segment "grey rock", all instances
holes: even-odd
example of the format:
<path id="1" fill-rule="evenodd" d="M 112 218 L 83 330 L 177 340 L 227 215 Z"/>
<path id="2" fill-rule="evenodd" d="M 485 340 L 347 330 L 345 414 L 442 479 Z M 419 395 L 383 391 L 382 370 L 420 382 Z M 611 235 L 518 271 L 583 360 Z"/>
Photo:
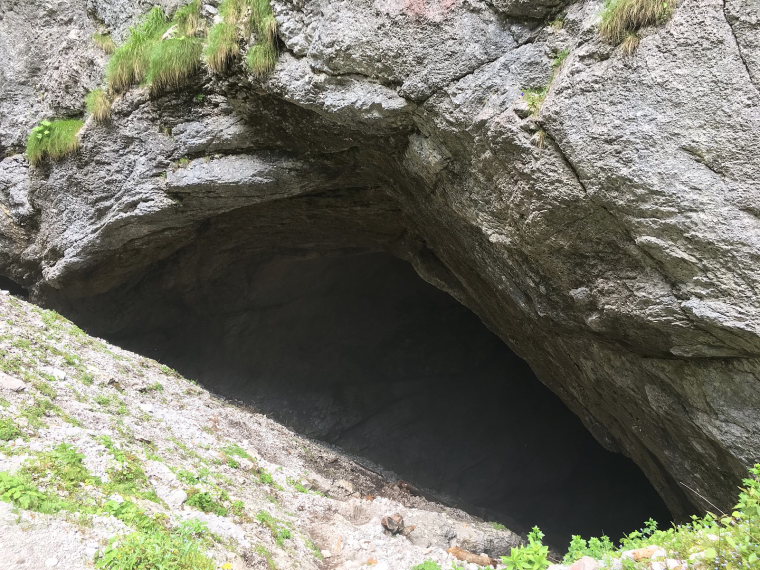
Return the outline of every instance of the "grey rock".
<path id="1" fill-rule="evenodd" d="M 15 392 L 20 392 L 26 390 L 27 384 L 19 379 L 2 372 L 0 372 L 0 390 L 3 390 Z"/>
<path id="2" fill-rule="evenodd" d="M 285 53 L 269 80 L 255 83 L 240 73 L 222 82 L 201 76 L 190 91 L 152 101 L 138 88 L 116 102 L 112 126 L 86 125 L 79 155 L 31 169 L 18 154 L 31 127 L 43 117 L 81 113 L 83 95 L 101 81 L 105 59 L 88 41 L 102 20 L 119 39 L 148 5 L 136 0 L 31 3 L 9 0 L 0 18 L 0 150 L 6 155 L 0 163 L 0 272 L 34 290 L 35 298 L 112 332 L 141 318 L 124 310 L 97 313 L 111 296 L 127 307 L 149 267 L 156 272 L 153 291 L 185 288 L 193 299 L 194 260 L 205 259 L 221 274 L 253 256 L 284 250 L 304 253 L 352 248 L 386 249 L 410 261 L 424 278 L 467 305 L 533 368 L 607 447 L 627 454 L 638 463 L 677 515 L 713 504 L 729 506 L 747 465 L 760 460 L 760 259 L 760 161 L 757 152 L 760 123 L 758 8 L 751 0 L 683 2 L 667 25 L 644 31 L 638 51 L 628 58 L 595 35 L 602 2 L 589 0 L 570 5 L 563 31 L 549 29 L 537 21 L 562 8 L 560 1 L 454 0 L 274 1 Z M 528 115 L 521 92 L 552 84 L 538 116 Z M 564 47 L 572 51 L 555 77 L 551 59 Z M 192 103 L 198 88 L 210 93 L 206 104 Z M 198 239 L 210 227 L 221 242 Z M 537 132 L 543 132 L 544 148 L 534 146 Z M 183 247 L 187 257 L 165 262 Z M 182 157 L 192 159 L 186 168 L 174 168 Z"/>

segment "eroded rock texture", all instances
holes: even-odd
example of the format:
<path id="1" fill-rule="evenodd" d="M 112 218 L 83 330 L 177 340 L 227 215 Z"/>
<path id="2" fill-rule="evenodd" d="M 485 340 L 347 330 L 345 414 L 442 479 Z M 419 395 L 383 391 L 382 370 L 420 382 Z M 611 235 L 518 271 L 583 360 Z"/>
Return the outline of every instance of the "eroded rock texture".
<path id="1" fill-rule="evenodd" d="M 38 300 L 60 308 L 103 335 L 167 318 L 174 308 L 165 302 L 151 305 L 140 296 L 140 284 L 149 278 L 157 299 L 175 297 L 190 306 L 197 291 L 220 279 L 234 282 L 249 261 L 283 254 L 314 255 L 344 251 L 387 251 L 411 262 L 419 274 L 469 307 L 531 366 L 607 447 L 632 456 L 678 515 L 713 504 L 728 505 L 746 465 L 760 460 L 760 290 L 759 247 L 760 22 L 756 3 L 748 0 L 683 0 L 668 25 L 647 31 L 632 58 L 598 40 L 596 29 L 602 2 L 439 0 L 273 0 L 283 50 L 276 71 L 263 83 L 247 76 L 242 66 L 228 79 L 200 75 L 188 90 L 152 101 L 143 89 L 133 89 L 116 103 L 114 121 L 106 127 L 89 122 L 82 133 L 82 152 L 62 162 L 31 168 L 19 153 L 27 132 L 41 117 L 81 113 L 81 95 L 101 81 L 104 59 L 88 41 L 101 19 L 118 37 L 146 6 L 136 0 L 3 1 L 1 17 L 0 161 L 0 271 L 30 289 Z M 531 117 L 520 93 L 552 83 L 541 113 Z M 553 80 L 553 59 L 564 48 L 571 53 Z M 558 14 L 564 14 L 564 28 L 547 24 Z"/>

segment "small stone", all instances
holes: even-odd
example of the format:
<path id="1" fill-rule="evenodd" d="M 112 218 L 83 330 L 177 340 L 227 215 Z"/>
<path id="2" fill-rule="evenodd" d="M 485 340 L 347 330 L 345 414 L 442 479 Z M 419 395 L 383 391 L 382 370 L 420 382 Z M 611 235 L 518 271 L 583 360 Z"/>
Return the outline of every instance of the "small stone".
<path id="1" fill-rule="evenodd" d="M 595 559 L 588 556 L 585 556 L 575 562 L 570 566 L 570 570 L 598 570 L 600 567 L 600 563 Z"/>
<path id="2" fill-rule="evenodd" d="M 330 550 L 329 550 L 324 549 L 320 551 L 323 558 L 327 559 L 332 557 L 332 554 Z"/>
<path id="3" fill-rule="evenodd" d="M 560 564 L 552 564 L 546 569 L 549 570 L 567 570 L 567 566 Z"/>
<path id="4" fill-rule="evenodd" d="M 631 559 L 638 562 L 639 561 L 652 558 L 655 554 L 663 550 L 655 545 L 646 547 L 634 550 L 629 550 L 622 553 L 621 558 Z"/>
<path id="5" fill-rule="evenodd" d="M 354 488 L 353 484 L 349 481 L 343 479 L 336 481 L 334 485 L 339 489 L 343 491 L 347 494 L 351 494 L 354 493 Z"/>
<path id="6" fill-rule="evenodd" d="M 50 568 L 54 567 L 58 565 L 58 559 L 56 558 L 49 558 L 45 560 L 45 566 L 49 568 Z"/>
<path id="7" fill-rule="evenodd" d="M 19 392 L 26 390 L 26 384 L 22 381 L 14 377 L 4 373 L 0 371 L 0 390 L 4 390 L 8 391 Z"/>
<path id="8" fill-rule="evenodd" d="M 63 371 L 57 368 L 49 366 L 45 366 L 40 369 L 42 372 L 51 376 L 56 380 L 61 381 L 66 378 L 66 373 Z"/>
<path id="9" fill-rule="evenodd" d="M 164 499 L 169 506 L 174 507 L 178 507 L 185 503 L 188 497 L 186 492 L 181 489 L 175 489 L 168 493 Z"/>

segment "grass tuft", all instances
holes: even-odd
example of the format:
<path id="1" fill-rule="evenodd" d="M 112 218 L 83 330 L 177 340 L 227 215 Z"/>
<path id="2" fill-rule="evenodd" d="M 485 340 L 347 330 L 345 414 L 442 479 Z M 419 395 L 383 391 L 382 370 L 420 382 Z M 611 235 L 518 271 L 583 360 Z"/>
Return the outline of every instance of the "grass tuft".
<path id="1" fill-rule="evenodd" d="M 640 38 L 637 33 L 633 32 L 629 32 L 624 39 L 620 45 L 622 53 L 627 56 L 632 55 L 636 50 L 640 42 Z"/>
<path id="2" fill-rule="evenodd" d="M 216 73 L 222 73 L 226 71 L 233 60 L 240 52 L 240 45 L 238 39 L 238 30 L 235 24 L 229 23 L 226 20 L 215 25 L 210 31 L 208 35 L 208 39 L 204 53 L 205 60 L 210 70 Z"/>
<path id="3" fill-rule="evenodd" d="M 276 65 L 278 56 L 276 47 L 266 43 L 257 43 L 250 48 L 246 57 L 247 64 L 251 72 L 258 77 L 264 77 L 273 70 Z"/>
<path id="4" fill-rule="evenodd" d="M 152 51 L 146 78 L 151 90 L 154 95 L 169 91 L 177 90 L 185 85 L 189 78 L 200 68 L 200 57 L 203 49 L 201 39 L 187 36 L 163 40 L 155 45 Z"/>
<path id="5" fill-rule="evenodd" d="M 262 77 L 271 72 L 276 65 L 278 56 L 277 39 L 277 24 L 269 0 L 248 0 L 251 11 L 249 25 L 251 30 L 256 34 L 257 40 L 256 44 L 250 47 L 246 59 L 250 70 L 256 77 Z"/>
<path id="6" fill-rule="evenodd" d="M 101 49 L 107 54 L 113 54 L 116 49 L 116 45 L 110 34 L 106 33 L 97 33 L 93 35 L 93 42 Z"/>
<path id="7" fill-rule="evenodd" d="M 90 92 L 86 97 L 85 101 L 87 112 L 91 114 L 97 122 L 101 123 L 106 122 L 110 119 L 111 113 L 111 101 L 105 90 L 99 88 Z"/>
<path id="8" fill-rule="evenodd" d="M 183 36 L 193 36 L 197 35 L 205 30 L 205 21 L 201 15 L 201 9 L 202 5 L 200 0 L 192 0 L 191 2 L 177 10 L 172 19 L 172 23 L 177 26 L 178 35 Z"/>
<path id="9" fill-rule="evenodd" d="M 634 33 L 644 27 L 663 23 L 674 13 L 676 5 L 676 0 L 607 0 L 602 16 L 602 21 L 600 27 L 600 35 L 607 41 L 615 45 L 622 43 L 630 33 Z"/>
<path id="10" fill-rule="evenodd" d="M 109 85 L 115 92 L 122 92 L 128 89 L 131 85 L 143 81 L 147 75 L 151 59 L 152 50 L 169 28 L 170 24 L 162 8 L 156 6 L 149 11 L 141 23 L 131 29 L 129 37 L 125 43 L 115 51 L 107 67 L 106 78 Z"/>
<path id="11" fill-rule="evenodd" d="M 80 145 L 78 134 L 84 123 L 78 119 L 63 119 L 52 121 L 44 120 L 30 132 L 27 142 L 26 153 L 29 160 L 33 165 L 39 164 L 45 156 L 57 160 L 77 151 Z"/>

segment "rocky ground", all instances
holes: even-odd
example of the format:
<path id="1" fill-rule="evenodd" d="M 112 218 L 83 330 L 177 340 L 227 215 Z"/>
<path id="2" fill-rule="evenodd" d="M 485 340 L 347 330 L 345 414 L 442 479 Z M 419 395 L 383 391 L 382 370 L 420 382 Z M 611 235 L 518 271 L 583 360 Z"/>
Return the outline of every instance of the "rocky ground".
<path id="1" fill-rule="evenodd" d="M 513 533 L 414 495 L 413 489 L 318 443 L 300 437 L 251 409 L 220 398 L 156 362 L 90 337 L 55 313 L 37 308 L 4 292 L 0 297 L 0 358 L 0 498 L 0 548 L 3 570 L 54 568 L 71 570 L 92 567 L 114 537 L 132 533 L 144 523 L 143 515 L 171 529 L 193 520 L 203 523 L 204 546 L 218 568 L 405 569 L 430 559 L 448 568 L 458 560 L 446 550 L 455 546 L 472 553 L 505 554 L 520 541 Z M 9 498 L 3 475 L 28 474 L 42 492 L 66 502 L 65 507 L 49 515 L 20 507 Z M 61 464 L 78 466 L 84 475 L 73 477 Z M 124 514 L 134 508 L 142 514 Z"/>

